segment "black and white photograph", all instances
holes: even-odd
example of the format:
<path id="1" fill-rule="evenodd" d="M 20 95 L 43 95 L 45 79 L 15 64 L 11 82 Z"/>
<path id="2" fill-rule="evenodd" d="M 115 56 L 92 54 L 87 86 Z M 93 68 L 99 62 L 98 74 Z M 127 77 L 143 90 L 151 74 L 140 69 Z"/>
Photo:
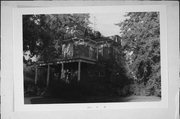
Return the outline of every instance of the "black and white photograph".
<path id="1" fill-rule="evenodd" d="M 95 103 L 118 102 L 144 102 L 161 101 L 161 60 L 160 53 L 160 14 L 158 11 L 148 12 L 141 11 L 143 12 L 131 12 L 107 13 L 77 13 L 61 14 L 34 14 L 22 15 L 23 47 L 23 70 L 24 104 L 41 104 L 84 103 Z"/>
<path id="2" fill-rule="evenodd" d="M 84 118 L 109 119 L 179 119 L 179 99 L 180 95 L 179 86 L 179 13 L 179 6 L 178 2 L 138 1 L 103 1 L 28 1 L 2 2 L 1 29 L 1 69 L 1 75 L 0 79 L 1 87 L 1 115 L 3 119 L 50 119 L 79 119 Z"/>

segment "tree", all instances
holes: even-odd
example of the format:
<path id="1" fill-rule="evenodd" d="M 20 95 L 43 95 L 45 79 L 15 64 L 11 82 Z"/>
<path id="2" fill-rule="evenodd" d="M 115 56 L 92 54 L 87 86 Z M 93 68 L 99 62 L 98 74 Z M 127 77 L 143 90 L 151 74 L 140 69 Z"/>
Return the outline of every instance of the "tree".
<path id="1" fill-rule="evenodd" d="M 159 13 L 157 12 L 131 12 L 124 15 L 128 18 L 122 22 L 118 24 L 116 24 L 120 27 L 120 31 L 122 39 L 123 49 L 126 54 L 127 61 L 128 63 L 127 64 L 129 68 L 129 73 L 133 78 L 135 83 L 138 84 L 142 84 L 145 86 L 141 89 L 146 91 L 146 95 L 156 95 L 160 96 L 161 94 L 161 87 L 160 66 L 160 30 L 159 17 Z"/>
<path id="2" fill-rule="evenodd" d="M 49 14 L 43 15 L 45 14 L 41 15 L 24 15 L 23 18 L 23 51 L 25 55 L 28 51 L 30 53 L 28 54 L 30 58 L 26 60 L 28 60 L 34 57 L 37 59 L 38 58 L 41 60 L 48 61 L 52 59 L 55 59 L 59 57 L 61 53 L 61 46 L 62 40 L 67 39 L 69 39 L 75 37 L 81 38 L 85 37 L 85 31 L 91 27 L 87 26 L 90 24 L 89 19 L 89 14 Z"/>

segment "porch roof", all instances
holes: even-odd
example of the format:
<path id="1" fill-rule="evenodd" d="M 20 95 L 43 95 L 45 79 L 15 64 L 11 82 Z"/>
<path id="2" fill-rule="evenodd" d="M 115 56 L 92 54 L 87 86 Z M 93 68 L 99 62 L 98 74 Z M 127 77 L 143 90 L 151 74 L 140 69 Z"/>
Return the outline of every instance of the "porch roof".
<path id="1" fill-rule="evenodd" d="M 94 64 L 97 62 L 95 60 L 91 60 L 87 58 L 75 58 L 71 59 L 59 59 L 51 61 L 46 61 L 48 62 L 43 61 L 39 61 L 37 62 L 37 66 L 41 66 L 52 65 L 56 65 L 64 63 L 69 63 L 78 62 L 82 62 L 90 64 Z"/>

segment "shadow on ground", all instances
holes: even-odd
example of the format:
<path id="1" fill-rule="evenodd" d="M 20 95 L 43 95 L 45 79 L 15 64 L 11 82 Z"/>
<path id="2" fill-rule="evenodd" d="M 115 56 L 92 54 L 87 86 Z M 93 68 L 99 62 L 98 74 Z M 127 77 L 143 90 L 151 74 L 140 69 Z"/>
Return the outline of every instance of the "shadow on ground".
<path id="1" fill-rule="evenodd" d="M 25 97 L 25 104 L 55 104 L 60 103 L 58 104 L 67 103 L 100 103 L 117 102 L 147 102 L 156 101 L 160 101 L 161 99 L 160 97 L 150 96 L 130 96 L 126 97 L 99 97 L 83 98 L 79 98 L 81 97 L 77 98 L 70 99 L 64 98 L 59 98 L 43 97 Z"/>

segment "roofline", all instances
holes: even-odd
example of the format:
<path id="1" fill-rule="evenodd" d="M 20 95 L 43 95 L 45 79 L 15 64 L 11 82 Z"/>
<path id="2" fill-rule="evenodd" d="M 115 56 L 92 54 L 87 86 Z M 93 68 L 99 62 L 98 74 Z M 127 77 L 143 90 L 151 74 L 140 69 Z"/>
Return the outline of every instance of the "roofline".
<path id="1" fill-rule="evenodd" d="M 95 64 L 96 60 L 94 60 L 86 58 L 75 58 L 71 59 L 62 59 L 51 61 L 46 62 L 42 61 L 39 61 L 35 64 L 39 66 L 53 65 L 64 63 L 69 63 L 78 62 L 82 62 L 91 64 Z"/>

